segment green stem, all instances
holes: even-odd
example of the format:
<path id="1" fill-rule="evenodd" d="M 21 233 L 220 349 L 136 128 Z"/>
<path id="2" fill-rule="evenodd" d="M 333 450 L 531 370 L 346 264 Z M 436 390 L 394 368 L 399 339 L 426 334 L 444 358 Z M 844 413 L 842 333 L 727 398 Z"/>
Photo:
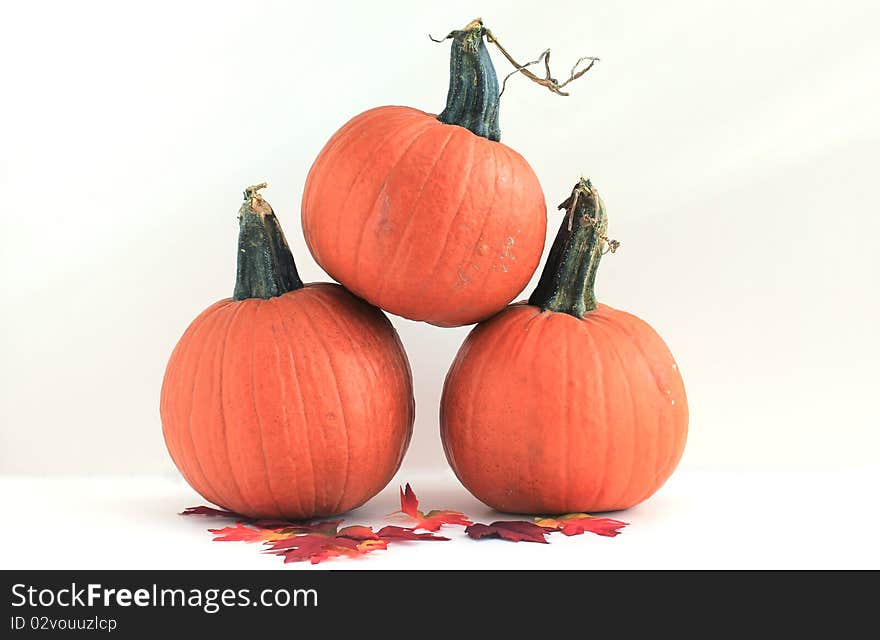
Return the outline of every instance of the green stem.
<path id="1" fill-rule="evenodd" d="M 453 39 L 450 57 L 450 78 L 446 106 L 438 117 L 441 122 L 461 126 L 478 135 L 494 141 L 500 141 L 500 130 L 498 122 L 499 100 L 499 86 L 495 70 L 484 41 L 486 32 L 480 20 L 474 20 L 462 30 L 451 32 L 448 37 Z"/>
<path id="2" fill-rule="evenodd" d="M 567 211 L 566 217 L 562 222 L 553 244 L 537 287 L 529 299 L 529 304 L 547 310 L 566 313 L 580 318 L 597 307 L 594 287 L 597 270 L 606 245 L 607 216 L 603 202 L 589 181 L 582 178 L 575 186 L 570 196 L 558 207 Z"/>
<path id="3" fill-rule="evenodd" d="M 267 185 L 263 183 L 246 189 L 244 193 L 244 202 L 239 211 L 239 232 L 237 274 L 233 298 L 237 300 L 252 298 L 271 298 L 303 287 L 292 255 L 282 230 L 271 207 L 257 191 Z"/>

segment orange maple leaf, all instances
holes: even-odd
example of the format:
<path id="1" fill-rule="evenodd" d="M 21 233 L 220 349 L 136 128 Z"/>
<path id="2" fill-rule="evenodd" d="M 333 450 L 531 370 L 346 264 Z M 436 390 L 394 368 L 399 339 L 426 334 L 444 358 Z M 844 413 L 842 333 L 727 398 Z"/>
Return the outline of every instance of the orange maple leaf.
<path id="1" fill-rule="evenodd" d="M 387 549 L 387 541 L 383 539 L 367 539 L 359 542 L 357 547 L 360 552 L 364 553 L 368 553 L 375 550 L 383 550 Z"/>
<path id="2" fill-rule="evenodd" d="M 208 531 L 215 534 L 214 541 L 238 541 L 250 543 L 261 542 L 271 542 L 288 537 L 295 534 L 275 529 L 271 529 L 257 528 L 243 525 L 240 521 L 233 526 L 229 526 L 217 529 L 209 529 Z"/>
<path id="3" fill-rule="evenodd" d="M 608 537 L 614 537 L 620 534 L 620 530 L 629 523 L 609 518 L 597 517 L 583 513 L 573 513 L 559 516 L 540 516 L 535 518 L 535 523 L 539 526 L 554 531 L 559 531 L 568 536 L 578 535 L 589 532 Z"/>
<path id="4" fill-rule="evenodd" d="M 379 540 L 380 536 L 375 533 L 372 529 L 372 527 L 360 525 L 354 525 L 340 529 L 336 535 L 357 540 L 367 541 L 368 540 Z"/>
<path id="5" fill-rule="evenodd" d="M 445 524 L 467 526 L 473 523 L 463 513 L 451 510 L 434 510 L 424 513 L 419 510 L 419 501 L 408 482 L 405 487 L 400 489 L 400 511 L 394 513 L 402 513 L 416 522 L 412 529 L 423 529 L 429 531 L 437 531 Z"/>
<path id="6" fill-rule="evenodd" d="M 322 550 L 310 556 L 309 560 L 311 564 L 317 564 L 323 561 L 337 557 L 341 557 L 356 558 L 377 550 L 384 550 L 388 547 L 384 540 L 372 540 L 372 539 L 357 541 L 354 547 L 350 546 L 351 539 L 337 537 L 332 539 Z M 285 563 L 296 561 L 288 554 L 285 558 Z M 341 542 L 343 540 L 348 542 Z"/>

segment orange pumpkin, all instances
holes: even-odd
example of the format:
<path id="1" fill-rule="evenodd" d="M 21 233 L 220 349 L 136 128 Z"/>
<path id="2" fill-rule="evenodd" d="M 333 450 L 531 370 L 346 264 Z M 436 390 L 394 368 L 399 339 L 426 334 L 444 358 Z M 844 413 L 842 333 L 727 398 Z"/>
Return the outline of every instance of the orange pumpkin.
<path id="1" fill-rule="evenodd" d="M 546 207 L 540 183 L 524 157 L 498 141 L 498 81 L 483 40 L 485 30 L 477 20 L 462 31 L 453 32 L 450 83 L 446 109 L 438 116 L 407 107 L 388 106 L 372 109 L 353 118 L 332 137 L 317 157 L 308 175 L 302 201 L 302 222 L 305 238 L 315 259 L 331 276 L 359 296 L 392 313 L 442 326 L 459 326 L 485 319 L 508 304 L 529 281 L 541 257 L 546 231 Z"/>
<path id="2" fill-rule="evenodd" d="M 409 364 L 396 332 L 382 312 L 332 283 L 302 285 L 285 239 L 270 206 L 252 189 L 241 209 L 237 283 L 234 298 L 217 301 L 192 322 L 174 350 L 167 367 L 161 393 L 161 416 L 166 445 L 177 467 L 196 491 L 213 503 L 248 516 L 299 519 L 341 513 L 358 506 L 379 492 L 397 471 L 410 439 L 415 410 Z"/>
<path id="3" fill-rule="evenodd" d="M 588 181 L 581 180 L 561 207 L 569 212 L 559 231 L 538 287 L 527 303 L 515 304 L 473 330 L 461 348 L 447 376 L 441 402 L 441 431 L 446 457 L 460 480 L 478 499 L 500 511 L 523 513 L 559 513 L 607 511 L 628 508 L 650 497 L 670 477 L 682 454 L 687 434 L 688 412 L 684 386 L 676 363 L 660 336 L 640 318 L 596 302 L 592 287 L 605 241 L 607 222 L 604 205 Z"/>

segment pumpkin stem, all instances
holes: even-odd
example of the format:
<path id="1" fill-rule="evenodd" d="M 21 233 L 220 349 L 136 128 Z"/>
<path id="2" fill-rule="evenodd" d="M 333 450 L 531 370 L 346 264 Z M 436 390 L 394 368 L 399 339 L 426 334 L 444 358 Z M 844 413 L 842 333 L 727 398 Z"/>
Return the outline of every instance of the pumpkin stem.
<path id="1" fill-rule="evenodd" d="M 303 287 L 287 242 L 272 208 L 258 192 L 268 184 L 263 183 L 245 188 L 244 201 L 239 211 L 239 232 L 237 274 L 233 298 L 237 300 L 274 297 Z"/>
<path id="2" fill-rule="evenodd" d="M 581 178 L 570 195 L 558 208 L 566 210 L 567 214 L 560 226 L 538 284 L 529 299 L 529 304 L 545 310 L 567 313 L 580 318 L 598 306 L 594 291 L 595 278 L 601 257 L 606 253 L 616 251 L 620 243 L 607 237 L 607 216 L 603 202 L 589 180 Z"/>
<path id="3" fill-rule="evenodd" d="M 500 130 L 498 122 L 498 116 L 500 97 L 497 76 L 483 38 L 488 33 L 479 18 L 470 22 L 464 29 L 451 32 L 446 38 L 453 40 L 450 57 L 450 78 L 446 106 L 438 117 L 441 122 L 461 126 L 478 135 L 494 141 L 500 141 Z"/>

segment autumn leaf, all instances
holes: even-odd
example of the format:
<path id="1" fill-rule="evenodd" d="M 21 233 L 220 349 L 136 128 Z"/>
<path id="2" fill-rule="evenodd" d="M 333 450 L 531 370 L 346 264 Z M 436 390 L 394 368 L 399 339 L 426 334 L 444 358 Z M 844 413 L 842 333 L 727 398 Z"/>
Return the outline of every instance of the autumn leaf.
<path id="1" fill-rule="evenodd" d="M 497 521 L 490 524 L 472 523 L 462 512 L 446 510 L 421 511 L 419 501 L 410 485 L 406 484 L 400 491 L 400 512 L 415 522 L 411 527 L 387 525 L 375 532 L 371 526 L 351 525 L 340 529 L 343 520 L 305 521 L 291 521 L 275 518 L 254 518 L 226 510 L 204 506 L 192 507 L 184 510 L 180 515 L 198 515 L 229 518 L 236 521 L 234 525 L 210 530 L 216 541 L 235 541 L 263 544 L 266 553 L 283 557 L 285 563 L 309 561 L 314 565 L 334 558 L 357 558 L 387 547 L 389 543 L 408 541 L 449 541 L 449 538 L 434 534 L 444 525 L 460 525 L 466 527 L 465 532 L 471 539 L 497 538 L 517 542 L 548 543 L 547 535 L 558 531 L 569 537 L 589 532 L 608 537 L 615 537 L 627 523 L 610 518 L 596 517 L 583 513 L 575 513 L 558 516 L 537 516 L 533 521 Z"/>
<path id="2" fill-rule="evenodd" d="M 382 540 L 374 540 L 370 539 L 361 541 L 353 541 L 357 544 L 352 548 L 348 543 L 343 543 L 352 539 L 336 537 L 338 538 L 332 538 L 330 543 L 326 545 L 322 551 L 313 555 L 309 558 L 310 564 L 317 564 L 325 560 L 340 557 L 356 558 L 377 550 L 385 550 L 388 544 Z M 289 552 L 285 557 L 285 564 L 291 561 Z"/>
<path id="3" fill-rule="evenodd" d="M 283 557 L 285 563 L 308 561 L 315 564 L 337 557 L 358 557 L 377 550 L 387 549 L 387 541 L 382 539 L 369 526 L 355 525 L 337 530 L 342 520 L 322 522 L 312 526 L 308 532 L 285 536 L 264 542 L 269 547 L 268 552 Z"/>
<path id="4" fill-rule="evenodd" d="M 414 529 L 423 529 L 427 531 L 437 531 L 445 524 L 467 526 L 473 523 L 461 512 L 449 510 L 434 510 L 424 513 L 419 510 L 419 501 L 408 482 L 404 489 L 400 488 L 400 502 L 401 508 L 399 512 L 405 514 L 415 521 Z"/>
<path id="5" fill-rule="evenodd" d="M 379 539 L 367 539 L 359 542 L 358 545 L 358 550 L 364 553 L 376 550 L 385 550 L 387 547 L 387 541 Z"/>
<path id="6" fill-rule="evenodd" d="M 381 539 L 387 542 L 393 541 L 420 540 L 448 541 L 449 538 L 438 536 L 431 532 L 426 532 L 418 533 L 412 528 L 406 528 L 393 525 L 386 525 L 378 531 L 376 535 Z"/>
<path id="7" fill-rule="evenodd" d="M 251 520 L 248 517 L 229 511 L 217 509 L 205 506 L 189 507 L 178 515 L 194 515 L 215 516 L 232 518 L 242 520 Z"/>
<path id="8" fill-rule="evenodd" d="M 312 564 L 319 564 L 320 562 L 339 557 L 355 558 L 363 554 L 357 549 L 350 549 L 346 547 L 335 545 L 325 545 L 321 551 L 309 554 L 308 560 Z M 306 559 L 299 554 L 294 552 L 288 552 L 283 554 L 285 564 L 293 562 L 302 561 Z"/>
<path id="9" fill-rule="evenodd" d="M 514 542 L 521 542 L 548 543 L 546 536 L 548 530 L 534 523 L 525 521 L 497 521 L 487 525 L 479 523 L 472 524 L 466 528 L 466 533 L 470 538 L 479 539 L 495 537 Z"/>
<path id="10" fill-rule="evenodd" d="M 359 525 L 355 525 L 346 527 L 340 530 L 337 535 L 343 537 L 350 538 L 356 540 L 379 540 L 381 536 L 374 532 L 371 527 Z"/>
<path id="11" fill-rule="evenodd" d="M 340 536 L 328 536 L 317 534 L 306 534 L 292 537 L 270 543 L 268 552 L 283 557 L 285 563 L 308 561 L 314 564 L 337 557 L 357 557 L 378 550 L 386 549 L 387 544 L 384 540 L 372 539 L 359 540 L 352 538 Z"/>
<path id="12" fill-rule="evenodd" d="M 208 531 L 215 534 L 214 541 L 239 541 L 251 543 L 256 542 L 272 542 L 294 536 L 307 534 L 329 536 L 337 535 L 337 529 L 342 520 L 325 521 L 316 523 L 298 523 L 286 521 L 270 521 L 268 526 L 260 526 L 261 520 L 246 523 L 238 522 L 234 525 L 218 529 L 209 529 Z M 367 529 L 372 533 L 369 527 L 351 527 L 347 529 Z"/>
<path id="13" fill-rule="evenodd" d="M 288 538 L 271 543 L 269 553 L 283 557 L 285 563 L 305 561 L 310 561 L 315 564 L 327 559 L 341 555 L 357 555 L 358 551 L 357 547 L 358 541 L 352 539 L 312 534 L 306 534 Z"/>
<path id="14" fill-rule="evenodd" d="M 269 552 L 280 551 L 303 548 L 305 549 L 313 547 L 318 548 L 323 545 L 331 543 L 335 536 L 328 536 L 317 534 L 304 534 L 297 536 L 293 536 L 272 542 L 267 545 Z M 351 546 L 351 548 L 356 548 L 357 541 L 346 538 L 342 544 Z"/>
<path id="15" fill-rule="evenodd" d="M 344 521 L 340 519 L 338 520 L 331 520 L 310 524 L 309 523 L 300 525 L 294 524 L 293 526 L 297 531 L 297 533 L 311 534 L 331 536 L 336 535 L 339 525 Z"/>
<path id="16" fill-rule="evenodd" d="M 209 529 L 208 531 L 215 534 L 214 541 L 240 541 L 249 543 L 260 542 L 270 542 L 287 537 L 294 534 L 275 529 L 261 528 L 246 526 L 239 522 L 234 525 L 218 529 Z"/>
<path id="17" fill-rule="evenodd" d="M 446 541 L 450 539 L 427 532 L 417 532 L 412 528 L 388 525 L 376 532 L 370 526 L 354 525 L 339 529 L 341 519 L 310 524 L 289 523 L 286 528 L 276 529 L 260 528 L 252 524 L 238 523 L 234 526 L 213 530 L 218 541 L 260 542 L 268 547 L 267 553 L 283 557 L 285 563 L 308 561 L 315 564 L 331 559 L 341 557 L 355 558 L 375 551 L 387 549 L 388 542 L 433 540 Z"/>
<path id="18" fill-rule="evenodd" d="M 227 510 L 216 509 L 211 507 L 202 506 L 186 508 L 180 515 L 199 515 L 230 518 L 242 523 L 247 523 L 259 528 L 268 529 L 286 529 L 289 531 L 296 528 L 303 532 L 307 532 L 313 525 L 308 521 L 295 521 L 273 518 L 255 518 Z"/>
<path id="19" fill-rule="evenodd" d="M 236 541 L 250 543 L 261 543 L 268 547 L 267 553 L 283 556 L 285 563 L 308 561 L 315 564 L 338 557 L 359 557 L 377 550 L 385 550 L 389 541 L 418 540 L 449 540 L 429 533 L 416 533 L 413 529 L 391 526 L 383 528 L 381 536 L 369 526 L 353 525 L 339 529 L 343 520 L 329 520 L 318 522 L 299 522 L 276 519 L 255 519 L 232 512 L 206 507 L 194 507 L 185 510 L 181 515 L 200 515 L 224 517 L 238 520 L 234 525 L 210 530 L 216 541 Z"/>
<path id="20" fill-rule="evenodd" d="M 614 537 L 620 534 L 620 530 L 629 523 L 609 518 L 592 516 L 584 513 L 575 513 L 558 516 L 540 516 L 535 518 L 535 523 L 539 526 L 552 531 L 559 531 L 568 536 L 578 535 L 589 532 L 608 537 Z"/>

